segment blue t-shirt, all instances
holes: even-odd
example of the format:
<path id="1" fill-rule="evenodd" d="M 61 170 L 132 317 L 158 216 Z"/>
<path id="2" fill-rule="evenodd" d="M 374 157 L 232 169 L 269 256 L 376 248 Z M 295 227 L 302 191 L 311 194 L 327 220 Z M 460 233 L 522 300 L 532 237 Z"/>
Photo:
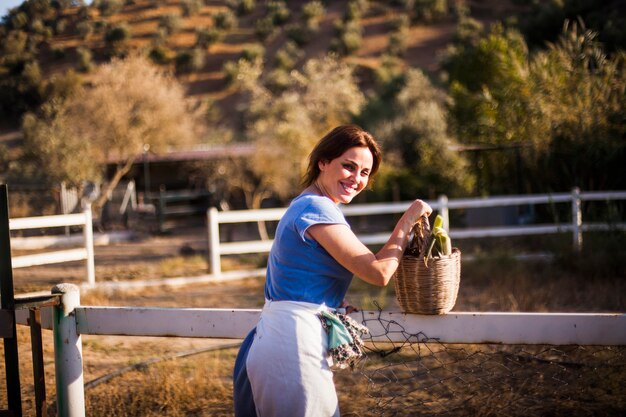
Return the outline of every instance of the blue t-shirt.
<path id="1" fill-rule="evenodd" d="M 316 241 L 305 235 L 309 227 L 318 224 L 343 224 L 350 227 L 339 207 L 328 198 L 310 194 L 303 194 L 294 199 L 278 224 L 274 242 L 269 255 L 265 288 L 265 297 L 270 300 L 279 301 L 283 300 L 307 302 L 326 305 L 333 308 L 339 307 L 352 280 L 353 274 L 341 265 Z"/>

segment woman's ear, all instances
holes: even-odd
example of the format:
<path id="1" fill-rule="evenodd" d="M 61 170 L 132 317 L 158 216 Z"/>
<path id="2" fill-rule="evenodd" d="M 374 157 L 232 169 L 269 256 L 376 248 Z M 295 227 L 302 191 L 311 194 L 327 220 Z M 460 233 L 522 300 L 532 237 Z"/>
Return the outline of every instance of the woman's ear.
<path id="1" fill-rule="evenodd" d="M 321 170 L 319 171 L 324 171 L 325 168 L 328 163 L 329 162 L 325 160 L 322 160 L 318 161 L 318 168 Z"/>

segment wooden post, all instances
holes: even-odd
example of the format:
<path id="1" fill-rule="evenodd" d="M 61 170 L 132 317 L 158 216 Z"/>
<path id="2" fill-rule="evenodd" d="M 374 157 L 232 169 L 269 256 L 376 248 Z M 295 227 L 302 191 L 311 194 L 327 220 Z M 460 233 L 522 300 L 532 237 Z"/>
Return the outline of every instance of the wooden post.
<path id="1" fill-rule="evenodd" d="M 573 236 L 573 244 L 575 252 L 580 252 L 582 249 L 583 240 L 582 231 L 582 219 L 581 202 L 580 189 L 576 186 L 572 191 L 572 214 Z"/>
<path id="2" fill-rule="evenodd" d="M 84 242 L 86 250 L 86 265 L 87 279 L 88 285 L 93 286 L 95 285 L 95 261 L 93 233 L 92 214 L 91 208 L 91 204 L 87 203 L 84 208 L 85 222 L 83 231 L 84 233 Z"/>
<path id="3" fill-rule="evenodd" d="M 11 258 L 8 197 L 8 187 L 4 184 L 0 184 L 0 309 L 5 310 L 6 316 L 13 322 L 9 331 L 10 337 L 3 338 L 4 346 L 5 367 L 6 373 L 6 381 L 8 404 L 8 411 L 19 417 L 22 415 L 18 347 L 16 331 L 14 291 Z"/>
<path id="4" fill-rule="evenodd" d="M 218 210 L 214 207 L 210 207 L 207 211 L 208 242 L 209 270 L 212 275 L 217 276 L 221 275 L 220 253 L 219 242 L 219 233 Z"/>
<path id="5" fill-rule="evenodd" d="M 60 305 L 55 306 L 53 310 L 53 326 L 57 403 L 57 416 L 62 417 L 85 417 L 82 345 L 81 335 L 77 332 L 76 314 L 75 310 L 80 304 L 80 295 L 79 288 L 72 284 L 60 284 L 52 288 L 52 294 L 61 294 L 61 300 Z"/>
<path id="6" fill-rule="evenodd" d="M 43 417 L 47 416 L 46 392 L 43 353 L 43 349 L 41 329 L 41 314 L 39 308 L 29 308 L 29 323 L 31 339 L 31 348 L 33 367 L 34 385 L 35 389 L 36 417 Z"/>
<path id="7" fill-rule="evenodd" d="M 449 220 L 449 218 L 448 199 L 446 195 L 441 195 L 438 199 L 439 208 L 439 212 L 443 219 L 443 226 L 445 230 L 449 232 L 450 225 Z"/>

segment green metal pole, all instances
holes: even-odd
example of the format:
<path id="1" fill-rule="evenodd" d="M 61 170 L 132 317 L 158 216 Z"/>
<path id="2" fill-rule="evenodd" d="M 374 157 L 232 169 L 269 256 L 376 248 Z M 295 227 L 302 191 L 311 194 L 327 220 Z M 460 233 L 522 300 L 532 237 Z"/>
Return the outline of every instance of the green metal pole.
<path id="1" fill-rule="evenodd" d="M 15 320 L 15 303 L 12 271 L 9 220 L 8 195 L 8 189 L 6 184 L 0 184 L 0 307 L 9 311 L 13 321 L 11 338 L 3 338 L 4 343 L 8 409 L 17 416 L 22 416 L 20 383 L 19 374 L 19 364 L 18 347 Z"/>

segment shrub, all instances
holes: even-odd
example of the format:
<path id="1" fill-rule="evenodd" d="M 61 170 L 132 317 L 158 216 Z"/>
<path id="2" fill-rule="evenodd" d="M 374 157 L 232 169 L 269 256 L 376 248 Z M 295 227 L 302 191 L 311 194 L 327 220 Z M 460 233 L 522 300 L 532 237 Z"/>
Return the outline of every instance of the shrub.
<path id="1" fill-rule="evenodd" d="M 222 31 L 214 27 L 209 28 L 200 28 L 196 29 L 196 47 L 203 48 L 205 49 L 216 43 L 221 40 L 222 36 Z"/>
<path id="2" fill-rule="evenodd" d="M 283 68 L 276 68 L 268 74 L 265 84 L 270 91 L 274 94 L 281 94 L 287 90 L 291 82 L 289 71 Z"/>
<path id="3" fill-rule="evenodd" d="M 263 59 L 265 55 L 265 49 L 261 43 L 255 43 L 243 49 L 242 55 L 242 59 L 252 62 L 259 59 Z"/>
<path id="4" fill-rule="evenodd" d="M 124 4 L 122 0 L 94 0 L 93 4 L 100 12 L 104 16 L 110 16 L 114 14 L 119 12 L 122 8 Z"/>
<path id="5" fill-rule="evenodd" d="M 217 28 L 225 30 L 229 30 L 235 28 L 237 25 L 237 19 L 233 12 L 229 10 L 225 11 L 219 12 L 214 15 L 214 23 Z"/>
<path id="6" fill-rule="evenodd" d="M 332 42 L 331 47 L 335 52 L 345 55 L 349 55 L 360 49 L 362 42 L 362 29 L 360 23 L 356 21 L 349 21 L 344 24 L 340 22 L 336 24 L 338 32 L 338 38 Z"/>
<path id="7" fill-rule="evenodd" d="M 299 48 L 296 43 L 292 41 L 288 41 L 276 52 L 275 57 L 274 66 L 276 69 L 280 69 L 288 71 L 294 68 L 297 61 L 302 58 L 303 52 Z"/>
<path id="8" fill-rule="evenodd" d="M 310 42 L 312 38 L 314 33 L 313 29 L 304 24 L 291 24 L 286 28 L 287 37 L 298 45 L 303 46 Z"/>
<path id="9" fill-rule="evenodd" d="M 55 27 L 55 32 L 57 35 L 62 34 L 67 30 L 68 20 L 65 18 L 58 18 L 60 19 L 56 20 Z"/>
<path id="10" fill-rule="evenodd" d="M 302 17 L 307 24 L 308 25 L 312 24 L 318 20 L 324 15 L 326 11 L 322 2 L 317 0 L 315 1 L 311 1 L 302 6 Z"/>
<path id="11" fill-rule="evenodd" d="M 163 34 L 167 37 L 180 29 L 182 25 L 182 20 L 180 14 L 173 13 L 175 14 L 168 14 L 160 16 L 158 24 L 158 28 L 161 29 Z"/>
<path id="12" fill-rule="evenodd" d="M 175 61 L 176 73 L 185 73 L 200 70 L 204 66 L 205 60 L 205 51 L 199 48 L 194 48 L 194 49 L 186 51 L 181 52 L 176 56 Z"/>
<path id="13" fill-rule="evenodd" d="M 182 0 L 180 6 L 182 11 L 182 15 L 185 16 L 190 16 L 195 15 L 199 12 L 203 5 L 203 1 L 201 0 Z"/>
<path id="14" fill-rule="evenodd" d="M 290 19 L 291 13 L 289 9 L 284 1 L 270 1 L 268 4 L 268 15 L 271 16 L 272 20 L 275 25 L 280 26 L 284 25 Z"/>
<path id="15" fill-rule="evenodd" d="M 253 12 L 256 6 L 256 0 L 231 0 L 227 2 L 227 3 L 231 9 L 235 11 L 235 13 L 239 16 L 247 15 Z"/>
<path id="16" fill-rule="evenodd" d="M 78 56 L 78 70 L 82 72 L 90 72 L 93 68 L 92 56 L 92 52 L 87 48 L 83 47 L 79 47 L 76 51 Z"/>
<path id="17" fill-rule="evenodd" d="M 447 0 L 416 0 L 414 8 L 415 17 L 418 21 L 429 22 L 433 22 L 438 20 L 448 15 L 448 7 Z"/>
<path id="18" fill-rule="evenodd" d="M 122 23 L 113 27 L 106 31 L 105 38 L 105 42 L 108 53 L 113 56 L 120 56 L 124 55 L 127 51 L 128 47 L 128 42 L 131 38 L 131 34 L 130 29 L 127 24 Z"/>
<path id="19" fill-rule="evenodd" d="M 161 44 L 157 44 L 150 49 L 148 56 L 152 62 L 156 64 L 163 65 L 169 64 L 172 59 L 173 52 L 166 46 Z"/>
<path id="20" fill-rule="evenodd" d="M 387 49 L 387 54 L 394 56 L 403 56 L 406 52 L 407 48 L 408 30 L 404 30 L 392 32 L 389 36 L 389 43 Z"/>
<path id="21" fill-rule="evenodd" d="M 18 30 L 24 28 L 28 25 L 29 19 L 27 14 L 23 12 L 19 12 L 11 16 L 10 21 L 10 25 L 12 29 L 14 29 Z"/>
<path id="22" fill-rule="evenodd" d="M 76 30 L 79 36 L 84 40 L 86 40 L 93 34 L 94 30 L 94 26 L 92 22 L 88 21 L 80 21 L 76 26 Z"/>
<path id="23" fill-rule="evenodd" d="M 267 39 L 275 32 L 276 28 L 273 18 L 271 16 L 267 16 L 256 21 L 255 28 L 255 35 L 262 41 Z"/>
<path id="24" fill-rule="evenodd" d="M 52 52 L 54 59 L 58 60 L 63 59 L 66 55 L 66 53 L 65 48 L 61 47 L 53 47 L 52 50 Z"/>

